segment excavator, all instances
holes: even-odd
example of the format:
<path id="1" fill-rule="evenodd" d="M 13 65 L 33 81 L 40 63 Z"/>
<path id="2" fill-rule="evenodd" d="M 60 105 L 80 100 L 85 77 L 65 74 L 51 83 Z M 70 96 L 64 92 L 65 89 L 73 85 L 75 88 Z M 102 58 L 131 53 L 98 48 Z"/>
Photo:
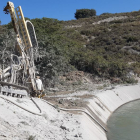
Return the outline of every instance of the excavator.
<path id="1" fill-rule="evenodd" d="M 4 69 L 0 68 L 0 93 L 4 95 L 7 95 L 19 97 L 30 96 L 35 96 L 38 91 L 36 84 L 35 73 L 36 75 L 34 60 L 34 56 L 38 48 L 38 44 L 33 24 L 28 20 L 26 22 L 22 11 L 21 5 L 16 8 L 15 8 L 13 3 L 11 2 L 7 2 L 7 4 L 4 9 L 5 14 L 10 14 L 15 33 L 16 34 L 15 53 L 11 55 L 11 65 Z"/>

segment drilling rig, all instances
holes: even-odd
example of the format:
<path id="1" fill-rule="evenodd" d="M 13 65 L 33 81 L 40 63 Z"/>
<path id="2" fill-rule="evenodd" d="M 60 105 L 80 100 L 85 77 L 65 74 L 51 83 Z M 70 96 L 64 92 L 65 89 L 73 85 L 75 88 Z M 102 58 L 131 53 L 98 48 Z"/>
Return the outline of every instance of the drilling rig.
<path id="1" fill-rule="evenodd" d="M 15 53 L 16 54 L 11 54 L 11 65 L 4 69 L 0 69 L 0 93 L 3 94 L 14 96 L 18 96 L 21 97 L 30 95 L 33 96 L 38 92 L 35 79 L 35 70 L 34 59 L 35 49 L 36 51 L 38 47 L 38 43 L 37 41 L 35 32 L 33 24 L 28 20 L 26 22 L 21 8 L 21 6 L 19 6 L 16 8 L 15 8 L 13 3 L 11 2 L 7 2 L 7 4 L 4 9 L 5 14 L 10 14 L 15 33 L 16 33 Z"/>

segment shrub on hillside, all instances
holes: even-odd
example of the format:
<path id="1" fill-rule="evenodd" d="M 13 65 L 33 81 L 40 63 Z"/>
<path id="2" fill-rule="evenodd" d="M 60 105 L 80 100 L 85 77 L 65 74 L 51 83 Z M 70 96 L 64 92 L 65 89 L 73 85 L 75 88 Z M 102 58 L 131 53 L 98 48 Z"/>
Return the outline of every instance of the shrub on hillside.
<path id="1" fill-rule="evenodd" d="M 88 18 L 94 16 L 96 16 L 96 10 L 92 9 L 77 9 L 75 15 L 76 20 L 77 19 L 82 18 Z"/>

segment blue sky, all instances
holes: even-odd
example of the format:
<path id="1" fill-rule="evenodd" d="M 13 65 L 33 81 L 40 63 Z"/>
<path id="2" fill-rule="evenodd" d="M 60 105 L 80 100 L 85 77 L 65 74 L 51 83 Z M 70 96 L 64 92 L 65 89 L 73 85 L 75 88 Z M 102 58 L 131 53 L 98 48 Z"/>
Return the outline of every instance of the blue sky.
<path id="1" fill-rule="evenodd" d="M 75 19 L 74 16 L 75 11 L 76 13 L 76 9 L 81 9 L 85 8 L 90 9 L 95 9 L 97 13 L 97 15 L 99 15 L 106 12 L 113 13 L 127 12 L 136 11 L 140 10 L 140 0 L 12 0 L 13 4 L 14 2 L 15 7 L 21 6 L 25 17 L 31 18 L 43 18 L 41 17 L 55 18 L 59 20 L 70 20 Z M 6 7 L 7 0 L 0 0 L 0 19 L 3 25 L 9 22 L 10 22 L 10 16 L 3 13 L 3 9 L 5 5 Z"/>

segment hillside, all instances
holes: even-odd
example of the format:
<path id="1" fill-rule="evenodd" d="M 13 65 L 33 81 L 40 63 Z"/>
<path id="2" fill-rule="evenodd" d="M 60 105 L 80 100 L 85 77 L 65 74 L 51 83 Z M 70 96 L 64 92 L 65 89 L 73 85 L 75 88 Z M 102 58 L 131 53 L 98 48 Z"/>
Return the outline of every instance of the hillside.
<path id="1" fill-rule="evenodd" d="M 39 51 L 40 55 L 37 59 L 36 63 L 37 69 L 40 73 L 46 87 L 59 87 L 63 86 L 65 87 L 72 83 L 73 85 L 77 85 L 81 84 L 81 78 L 84 79 L 89 76 L 91 81 L 96 81 L 97 78 L 102 79 L 108 79 L 114 82 L 114 78 L 116 83 L 135 83 L 136 81 L 133 77 L 134 74 L 139 76 L 140 72 L 140 46 L 139 42 L 140 36 L 140 11 L 135 11 L 130 13 L 123 13 L 115 14 L 105 13 L 99 16 L 94 17 L 68 21 L 59 21 L 56 19 L 43 18 L 41 19 L 31 19 L 31 22 L 34 24 L 39 44 Z M 0 41 L 1 50 L 4 46 L 3 41 L 10 37 L 9 42 L 9 47 L 7 47 L 8 54 L 14 50 L 8 50 L 13 44 L 14 36 L 12 30 L 12 26 L 10 22 L 9 24 L 1 27 L 2 29 L 7 30 L 3 34 L 1 30 L 1 36 L 4 36 Z M 83 76 L 80 75 L 75 78 L 75 76 L 80 74 L 73 74 L 72 70 L 73 71 L 77 71 L 84 72 Z M 8 58 L 7 56 L 4 61 L 7 62 Z M 3 57 L 1 52 L 1 57 Z"/>

